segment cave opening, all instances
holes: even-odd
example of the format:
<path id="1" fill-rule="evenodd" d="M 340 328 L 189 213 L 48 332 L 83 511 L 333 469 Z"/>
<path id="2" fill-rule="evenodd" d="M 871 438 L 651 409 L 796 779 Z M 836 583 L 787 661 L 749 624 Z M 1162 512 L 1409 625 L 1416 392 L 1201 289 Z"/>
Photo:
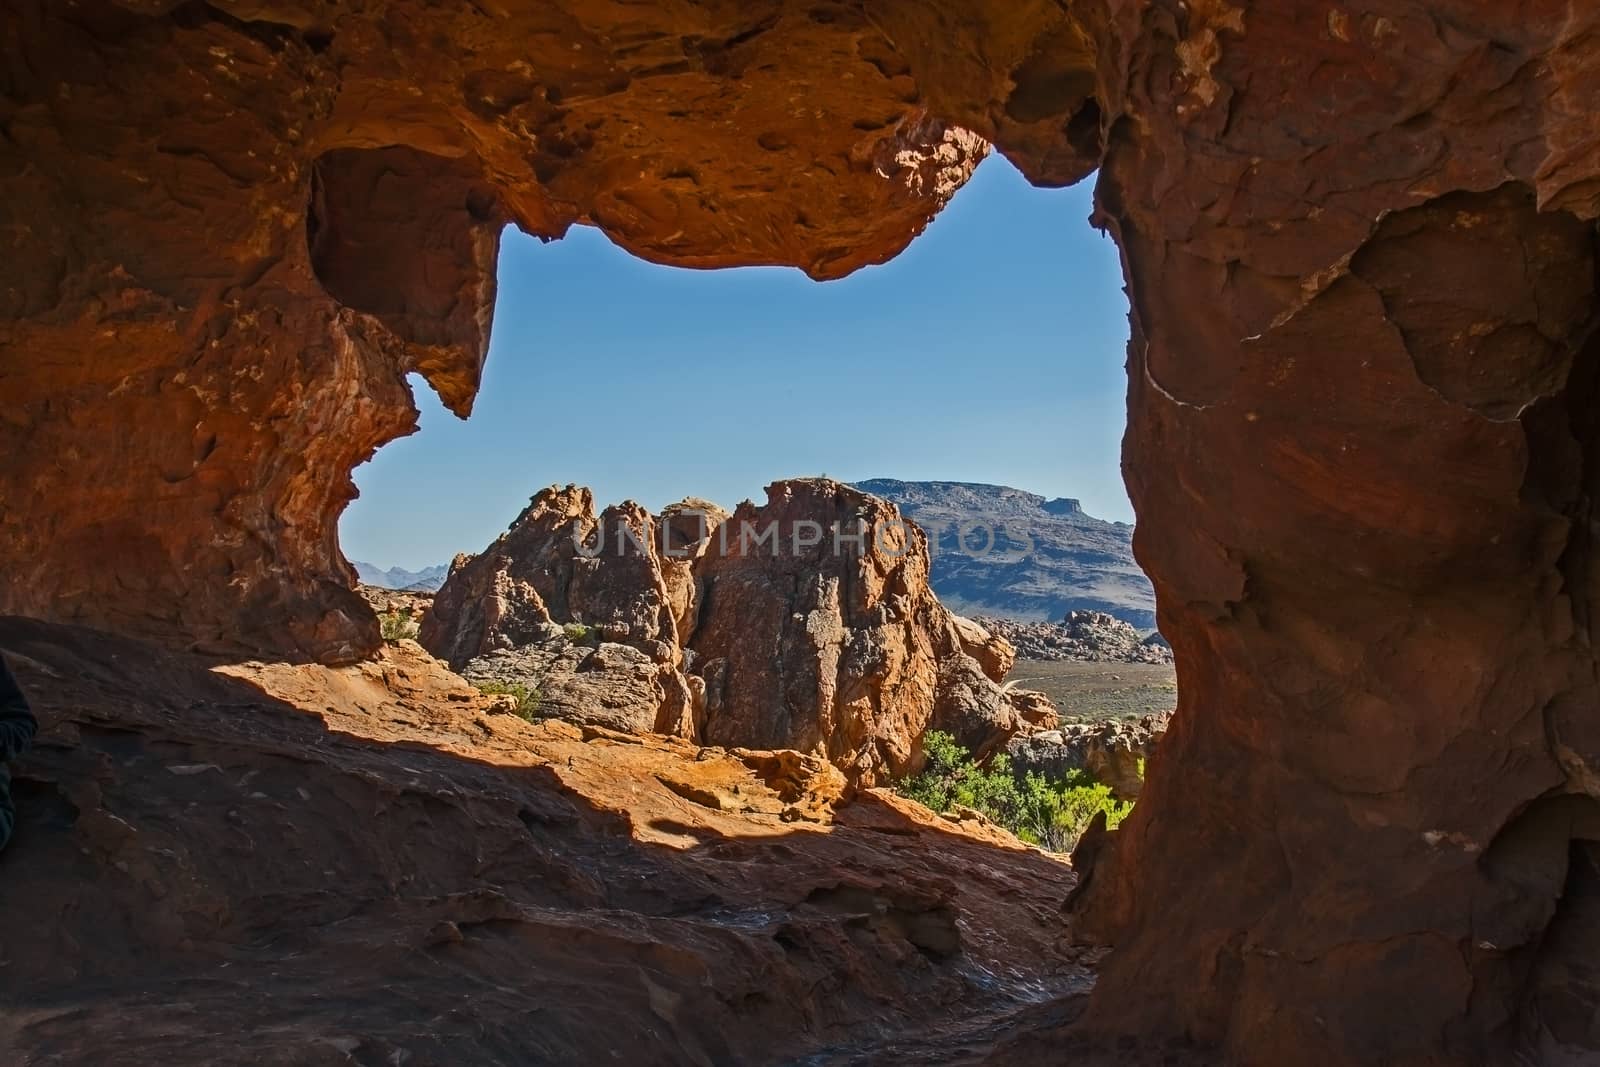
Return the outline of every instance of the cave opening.
<path id="1" fill-rule="evenodd" d="M 1017 661 L 993 680 L 1034 700 L 1014 730 L 1125 723 L 1138 739 L 1157 737 L 1178 698 L 1171 651 L 1157 632 L 1153 589 L 1132 555 L 1133 517 L 1119 467 L 1125 419 L 1128 311 L 1115 244 L 1091 226 L 1092 183 L 1041 189 L 994 153 L 904 252 L 835 280 L 815 281 L 790 268 L 687 269 L 650 264 L 585 226 L 549 243 L 508 227 L 502 235 L 492 336 L 471 418 L 460 419 L 413 373 L 419 432 L 392 442 L 353 474 L 360 494 L 340 518 L 341 545 L 364 586 L 433 594 L 448 581 L 454 559 L 507 553 L 532 511 L 593 507 L 579 540 L 597 550 L 648 534 L 627 512 L 602 510 L 636 500 L 653 520 L 658 542 L 700 501 L 721 515 L 795 478 L 834 481 L 884 499 L 927 536 L 928 584 L 944 607 L 1011 642 Z M 543 583 L 537 621 L 422 625 L 423 642 L 463 672 L 491 646 L 534 641 L 545 621 L 582 631 L 602 616 L 581 595 Z M 1146 739 L 1111 761 L 1096 748 L 1094 771 L 1126 798 L 1139 794 Z M 394 277 L 340 297 L 388 315 L 405 314 Z M 309 238 L 334 278 L 352 273 L 357 254 L 317 227 Z M 973 755 L 991 761 L 1008 736 L 957 730 Z M 701 519 L 706 537 L 758 536 L 747 519 Z M 689 648 L 705 635 L 693 613 L 678 612 L 672 642 Z M 1010 705 L 980 680 L 967 698 L 997 717 Z M 674 711 L 638 719 L 668 733 L 681 728 Z M 885 755 L 887 766 L 917 766 L 916 752 Z M 558 496 L 560 485 L 592 492 L 590 504 Z M 539 690 L 547 665 L 517 683 Z M 369 593 L 384 618 L 397 601 Z M 840 551 L 837 528 L 813 536 Z M 446 591 L 451 613 L 475 613 Z M 824 516 L 796 520 L 824 529 Z"/>
<path id="2" fill-rule="evenodd" d="M 501 238 L 492 340 L 471 418 L 461 419 L 413 372 L 419 430 L 386 445 L 355 473 L 360 495 L 340 516 L 341 543 L 349 557 L 417 573 L 483 546 L 503 530 L 532 492 L 550 483 L 586 485 L 605 503 L 634 498 L 653 510 L 691 495 L 733 506 L 781 477 L 824 475 L 851 482 L 875 478 L 1005 484 L 1125 525 L 1134 519 L 1120 472 L 1120 445 L 1126 422 L 1127 307 L 1115 246 L 1089 226 L 1092 182 L 1065 189 L 1034 188 L 1000 155 L 992 155 L 914 243 L 887 263 L 820 284 L 789 268 L 689 269 L 657 266 L 628 254 L 590 226 L 547 244 L 508 225 Z M 373 293 L 397 291 L 388 267 L 338 272 L 361 280 Z M 375 307 L 370 295 L 343 293 L 352 306 Z M 1147 610 L 1127 612 L 1146 630 L 1153 624 Z"/>

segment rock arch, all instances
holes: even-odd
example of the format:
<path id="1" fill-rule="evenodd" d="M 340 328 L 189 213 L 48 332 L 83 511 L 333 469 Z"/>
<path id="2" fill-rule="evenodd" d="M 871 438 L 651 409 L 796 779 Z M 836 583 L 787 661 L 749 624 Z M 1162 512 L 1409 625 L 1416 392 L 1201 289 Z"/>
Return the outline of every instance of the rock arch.
<path id="1" fill-rule="evenodd" d="M 378 637 L 333 539 L 353 465 L 415 423 L 404 374 L 418 369 L 458 412 L 468 410 L 486 347 L 494 232 L 504 218 L 547 238 L 592 222 L 639 256 L 690 267 L 786 262 L 826 279 L 896 254 L 925 225 L 993 142 L 1038 183 L 1071 183 L 1099 167 L 1097 220 L 1121 246 L 1133 309 L 1126 471 L 1140 518 L 1138 545 L 1183 670 L 1183 708 L 1136 817 L 1097 857 L 1073 925 L 1115 944 L 1081 1030 L 1218 1050 L 1243 1062 L 1492 1061 L 1512 1047 L 1587 1040 L 1530 1007 L 1564 974 L 1541 935 L 1587 935 L 1589 877 L 1567 872 L 1589 839 L 1549 798 L 1600 790 L 1596 667 L 1591 638 L 1595 241 L 1600 165 L 1590 106 L 1600 82 L 1600 13 L 1560 0 L 1501 5 L 1165 0 L 1011 3 L 532 5 L 493 0 L 452 9 L 391 0 L 354 12 L 320 0 L 19 0 L 0 14 L 0 396 L 1 609 L 227 648 L 340 661 L 361 657 Z M 1495 847 L 1531 820 L 1570 848 Z"/>

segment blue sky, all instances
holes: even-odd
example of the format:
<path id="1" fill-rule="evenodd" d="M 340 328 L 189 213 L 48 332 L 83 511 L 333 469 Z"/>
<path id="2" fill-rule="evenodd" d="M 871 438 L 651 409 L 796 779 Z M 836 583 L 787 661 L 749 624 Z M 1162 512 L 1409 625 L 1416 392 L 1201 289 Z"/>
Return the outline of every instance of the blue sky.
<path id="1" fill-rule="evenodd" d="M 1082 500 L 1091 515 L 1132 521 L 1118 463 L 1125 413 L 1126 303 L 1114 244 L 1089 226 L 1090 182 L 1065 190 L 1034 189 L 998 154 L 988 159 L 922 236 L 892 262 L 823 284 L 781 267 L 706 271 L 661 267 L 632 258 L 592 228 L 574 228 L 566 239 L 548 245 L 509 229 L 503 243 L 490 355 L 474 413 L 465 423 L 444 410 L 420 378 L 412 379 L 421 412 L 421 431 L 387 446 L 354 473 L 361 495 L 341 519 L 341 543 L 350 558 L 417 569 L 485 546 L 505 528 L 535 491 L 552 483 L 589 485 L 601 506 L 630 497 L 653 509 L 692 494 L 731 507 L 781 477 L 823 474 L 850 481 L 874 477 L 991 482 Z"/>

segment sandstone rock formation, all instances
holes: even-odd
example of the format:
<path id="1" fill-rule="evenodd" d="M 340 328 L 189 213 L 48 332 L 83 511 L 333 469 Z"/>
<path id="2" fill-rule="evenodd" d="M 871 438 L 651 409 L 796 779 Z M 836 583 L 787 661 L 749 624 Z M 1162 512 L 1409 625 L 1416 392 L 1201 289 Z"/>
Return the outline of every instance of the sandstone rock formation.
<path id="1" fill-rule="evenodd" d="M 504 219 L 545 236 L 591 222 L 639 256 L 690 266 L 788 262 L 824 278 L 892 256 L 928 222 L 992 141 L 1040 185 L 1072 182 L 1099 167 L 1096 222 L 1119 243 L 1133 312 L 1125 469 L 1139 521 L 1134 543 L 1177 655 L 1184 697 L 1133 817 L 1101 846 L 1071 918 L 1073 933 L 1110 945 L 1089 1010 L 1072 1034 L 1018 1035 L 1004 1062 L 1055 1059 L 1098 1042 L 1127 1058 L 1200 1050 L 1235 1062 L 1430 1063 L 1593 1057 L 1597 986 L 1571 968 L 1571 949 L 1600 931 L 1589 855 L 1600 760 L 1591 515 L 1595 476 L 1597 150 L 1591 102 L 1600 79 L 1600 9 L 1566 2 L 1203 0 L 1043 3 L 541 5 L 133 0 L 6 4 L 0 189 L 0 454 L 0 610 L 88 622 L 191 646 L 350 662 L 372 653 L 379 637 L 334 539 L 353 466 L 416 424 L 404 374 L 419 371 L 458 414 L 469 411 L 486 349 L 496 236 Z M 125 841 L 88 792 L 75 801 L 103 850 Z M 155 852 L 130 848 L 129 877 L 161 880 Z M 81 851 L 63 848 L 51 865 L 76 871 Z M 337 902 L 294 885 L 305 908 Z M 481 932 L 527 928 L 490 917 Z"/>
<path id="2" fill-rule="evenodd" d="M 694 574 L 695 562 L 705 555 L 716 532 L 729 517 L 727 512 L 717 504 L 700 498 L 689 498 L 667 507 L 658 518 L 659 540 L 656 545 L 667 590 L 668 601 L 676 624 L 679 642 L 686 642 L 697 627 L 701 595 Z"/>
<path id="3" fill-rule="evenodd" d="M 1084 770 L 1097 781 L 1106 785 L 1120 798 L 1134 800 L 1142 794 L 1144 769 L 1168 729 L 1170 714 L 1145 716 L 1137 721 L 1115 720 L 1065 723 L 1027 733 L 1010 740 L 1005 749 L 1013 768 L 1020 772 L 1036 771 L 1052 779 L 1059 779 L 1073 771 Z"/>
<path id="4" fill-rule="evenodd" d="M 541 490 L 498 540 L 477 556 L 460 557 L 437 595 L 419 640 L 429 650 L 458 668 L 482 653 L 528 644 L 546 638 L 551 621 L 592 625 L 610 640 L 625 642 L 656 655 L 662 662 L 676 662 L 679 639 L 676 616 L 684 594 L 670 590 L 657 547 L 656 521 L 647 511 L 632 502 L 608 508 L 597 518 L 590 490 L 570 485 Z"/>
<path id="5" fill-rule="evenodd" d="M 929 589 L 927 540 L 891 504 L 848 486 L 824 479 L 795 479 L 769 485 L 764 507 L 746 501 L 723 526 L 694 572 L 704 600 L 692 641 L 698 671 L 706 677 L 706 742 L 824 753 L 853 779 L 871 784 L 914 770 L 921 754 L 919 740 L 929 726 L 952 731 L 973 747 L 991 749 L 1022 728 L 998 684 L 1013 658 L 1009 647 L 972 623 L 957 623 Z"/>
<path id="6" fill-rule="evenodd" d="M 1065 941 L 1044 936 L 1074 878 L 1069 867 L 983 825 L 951 822 L 877 791 L 842 805 L 843 777 L 823 760 L 791 752 L 730 752 L 554 722 L 533 726 L 505 713 L 409 643 L 352 668 L 246 663 L 210 670 L 208 662 L 89 630 L 0 618 L 0 644 L 42 716 L 41 745 L 17 768 L 18 834 L 0 860 L 5 918 L 0 953 L 0 1062 L 100 1062 L 219 1063 L 755 1063 L 865 1054 L 908 1041 L 992 1040 L 996 1025 L 1041 997 L 1081 994 L 1090 978 Z"/>
<path id="7" fill-rule="evenodd" d="M 1021 622 L 1002 618 L 980 617 L 976 622 L 1009 642 L 1022 659 L 1056 662 L 1067 661 L 1173 664 L 1174 659 L 1170 644 L 1157 633 L 1145 638 L 1127 622 L 1103 612 L 1073 611 L 1057 623 Z"/>
<path id="8" fill-rule="evenodd" d="M 1017 733 L 1044 713 L 1030 695 L 1014 697 L 1000 684 L 1016 658 L 1010 645 L 976 623 L 949 615 L 928 587 L 926 540 L 889 504 L 836 482 L 816 479 L 774 483 L 766 508 L 747 504 L 731 516 L 708 501 L 686 500 L 655 518 L 631 502 L 595 515 L 591 493 L 574 486 L 542 490 L 503 536 L 481 554 L 458 561 L 423 622 L 420 642 L 477 681 L 517 684 L 542 692 L 545 714 L 617 729 L 669 733 L 714 744 L 762 749 L 789 748 L 823 755 L 845 770 L 851 784 L 873 784 L 915 768 L 923 732 L 931 726 L 949 731 L 976 752 L 987 756 Z M 602 644 L 562 633 L 569 622 L 592 628 Z"/>

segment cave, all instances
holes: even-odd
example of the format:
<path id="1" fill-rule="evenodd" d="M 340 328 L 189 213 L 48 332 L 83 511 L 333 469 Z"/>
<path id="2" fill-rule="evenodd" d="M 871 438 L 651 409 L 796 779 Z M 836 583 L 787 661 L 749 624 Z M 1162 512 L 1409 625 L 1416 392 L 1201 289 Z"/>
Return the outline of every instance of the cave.
<path id="1" fill-rule="evenodd" d="M 1383 0 L 1365 7 L 1217 0 L 987 4 L 524 5 L 491 1 L 448 8 L 396 0 L 358 9 L 317 0 L 19 0 L 0 14 L 0 212 L 8 255 L 0 265 L 1 611 L 224 655 L 357 664 L 380 642 L 335 538 L 354 467 L 415 423 L 406 374 L 420 373 L 455 412 L 469 412 L 483 367 L 501 225 L 553 239 L 582 222 L 649 261 L 687 266 L 789 265 L 826 280 L 896 255 L 924 228 L 991 145 L 1040 186 L 1096 179 L 1097 222 L 1118 241 L 1132 308 L 1125 474 L 1139 520 L 1136 547 L 1179 662 L 1181 708 L 1130 823 L 1083 848 L 1066 928 L 1106 951 L 1087 1010 L 1069 1028 L 1020 1034 L 998 1063 L 1106 1048 L 1127 1060 L 1432 1064 L 1596 1054 L 1592 986 L 1573 952 L 1594 935 L 1591 815 L 1600 738 L 1590 595 L 1600 153 L 1590 106 L 1600 75 L 1600 12 L 1542 0 L 1500 6 Z"/>

